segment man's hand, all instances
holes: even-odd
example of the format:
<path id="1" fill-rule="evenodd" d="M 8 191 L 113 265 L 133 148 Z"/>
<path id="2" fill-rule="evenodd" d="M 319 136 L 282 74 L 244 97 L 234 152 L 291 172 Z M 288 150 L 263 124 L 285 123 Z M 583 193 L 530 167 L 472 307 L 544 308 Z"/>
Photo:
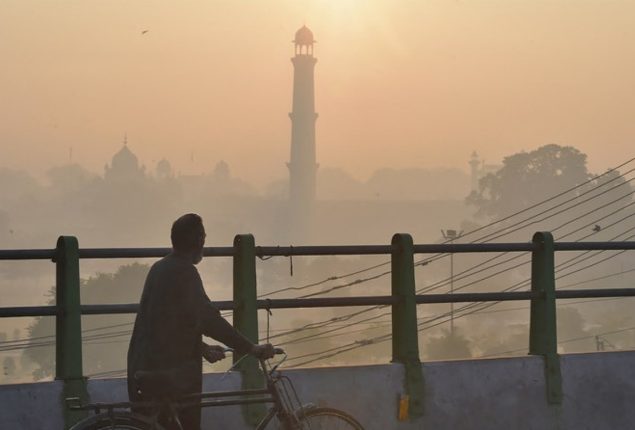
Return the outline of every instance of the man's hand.
<path id="1" fill-rule="evenodd" d="M 265 360 L 273 357 L 275 353 L 273 345 L 269 343 L 265 343 L 267 344 L 254 345 L 250 353 L 252 355 L 259 359 Z"/>
<path id="2" fill-rule="evenodd" d="M 225 358 L 226 357 L 224 348 L 219 345 L 208 345 L 203 342 L 202 354 L 205 359 L 210 363 L 214 363 Z"/>

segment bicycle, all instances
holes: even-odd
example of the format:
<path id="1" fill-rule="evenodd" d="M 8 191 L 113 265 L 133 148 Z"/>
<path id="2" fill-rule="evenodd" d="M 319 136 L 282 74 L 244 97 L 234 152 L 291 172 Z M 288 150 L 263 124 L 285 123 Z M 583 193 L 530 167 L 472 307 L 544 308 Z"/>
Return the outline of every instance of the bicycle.
<path id="1" fill-rule="evenodd" d="M 200 408 L 261 403 L 272 403 L 273 405 L 255 428 L 259 430 L 276 428 L 286 430 L 319 430 L 324 429 L 363 430 L 362 425 L 348 413 L 330 407 L 318 407 L 311 404 L 302 405 L 289 378 L 279 373 L 278 368 L 286 358 L 286 354 L 280 348 L 276 348 L 274 353 L 285 356 L 277 363 L 271 366 L 267 360 L 258 360 L 264 377 L 265 387 L 261 389 L 252 389 L 206 392 L 184 396 L 174 399 L 167 397 L 160 397 L 155 400 L 138 402 L 98 403 L 82 404 L 78 398 L 66 398 L 67 407 L 72 410 L 85 410 L 92 411 L 96 414 L 86 418 L 74 425 L 70 430 L 165 430 L 158 422 L 160 413 L 168 414 L 178 428 L 183 429 L 178 417 L 179 411 L 185 408 L 200 405 Z M 154 372 L 137 372 L 136 376 L 142 391 L 144 386 L 160 386 L 165 383 L 164 375 Z M 133 407 L 152 411 L 147 416 L 131 411 Z"/>

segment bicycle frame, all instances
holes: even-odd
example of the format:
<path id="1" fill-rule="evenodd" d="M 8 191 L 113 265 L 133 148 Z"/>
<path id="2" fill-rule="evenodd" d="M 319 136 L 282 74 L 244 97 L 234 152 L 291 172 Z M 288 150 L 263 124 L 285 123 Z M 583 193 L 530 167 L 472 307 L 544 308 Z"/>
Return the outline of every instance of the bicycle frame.
<path id="1" fill-rule="evenodd" d="M 262 430 L 277 416 L 285 428 L 290 430 L 296 428 L 297 421 L 297 412 L 289 409 L 290 403 L 282 398 L 277 383 L 282 383 L 283 377 L 274 377 L 276 366 L 268 370 L 265 360 L 260 360 L 260 366 L 263 372 L 266 384 L 266 388 L 208 392 L 184 396 L 173 400 L 111 403 L 97 403 L 82 405 L 78 398 L 66 398 L 68 409 L 77 410 L 91 410 L 98 414 L 105 412 L 109 417 L 114 417 L 117 409 L 147 408 L 154 411 L 150 419 L 155 424 L 160 410 L 167 410 L 178 422 L 178 411 L 188 407 L 201 407 L 199 408 L 266 403 L 273 403 L 273 406 L 257 425 L 256 430 Z M 148 417 L 144 415 L 138 418 L 148 422 Z M 298 404 L 300 412 L 306 408 Z"/>

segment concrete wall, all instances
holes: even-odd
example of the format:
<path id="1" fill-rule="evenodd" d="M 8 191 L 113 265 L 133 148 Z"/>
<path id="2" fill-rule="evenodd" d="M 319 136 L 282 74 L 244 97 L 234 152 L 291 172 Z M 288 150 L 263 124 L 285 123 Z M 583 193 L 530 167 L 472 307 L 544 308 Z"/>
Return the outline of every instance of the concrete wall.
<path id="1" fill-rule="evenodd" d="M 635 351 L 566 355 L 561 357 L 564 399 L 560 407 L 549 406 L 546 402 L 543 359 L 539 357 L 528 357 L 427 363 L 423 365 L 425 381 L 425 416 L 410 422 L 397 422 L 397 400 L 402 391 L 403 373 L 401 365 L 387 365 L 291 370 L 285 372 L 293 381 L 303 401 L 340 408 L 355 416 L 368 429 L 519 429 L 577 429 L 610 430 L 635 428 L 635 409 L 630 403 L 635 396 Z M 0 386 L 0 429 L 62 429 L 62 416 L 60 409 L 61 384 L 56 382 Z M 203 420 L 211 429 L 245 429 L 239 407 L 206 409 Z M 89 392 L 93 401 L 120 401 L 126 399 L 125 379 L 89 380 Z M 206 390 L 234 389 L 240 386 L 239 374 L 217 374 L 206 375 L 204 385 Z"/>

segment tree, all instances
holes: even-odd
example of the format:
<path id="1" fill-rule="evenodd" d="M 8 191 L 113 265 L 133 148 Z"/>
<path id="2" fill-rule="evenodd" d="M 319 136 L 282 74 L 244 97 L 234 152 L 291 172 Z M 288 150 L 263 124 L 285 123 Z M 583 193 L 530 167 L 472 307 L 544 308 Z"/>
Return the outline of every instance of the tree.
<path id="1" fill-rule="evenodd" d="M 466 337 L 457 330 L 452 333 L 449 330 L 443 329 L 441 335 L 429 339 L 424 345 L 423 352 L 425 359 L 430 360 L 466 359 L 472 357 L 470 343 Z"/>
<path id="2" fill-rule="evenodd" d="M 559 345 L 563 352 L 586 351 L 593 350 L 593 339 L 590 332 L 585 328 L 587 324 L 579 310 L 570 306 L 559 306 L 557 309 L 557 324 Z"/>
<path id="3" fill-rule="evenodd" d="M 467 199 L 467 203 L 473 205 L 477 208 L 477 214 L 497 218 L 507 215 L 541 201 L 557 193 L 573 187 L 587 181 L 590 176 L 587 170 L 586 163 L 587 156 L 571 146 L 561 146 L 554 144 L 549 144 L 530 152 L 523 152 L 506 157 L 503 161 L 503 165 L 497 172 L 489 174 L 480 179 L 478 190 L 471 193 Z"/>
<path id="4" fill-rule="evenodd" d="M 5 376 L 13 375 L 15 372 L 16 368 L 15 361 L 13 357 L 6 357 L 3 361 L 3 372 Z"/>
<path id="5" fill-rule="evenodd" d="M 50 181 L 52 190 L 60 194 L 77 192 L 85 188 L 94 180 L 96 176 L 88 171 L 80 165 L 76 163 L 62 166 L 54 167 L 48 170 L 47 175 Z"/>
<path id="6" fill-rule="evenodd" d="M 580 191 L 593 191 L 593 195 L 598 195 L 593 199 L 596 206 L 607 206 L 612 205 L 619 199 L 618 204 L 625 206 L 632 201 L 632 195 L 633 189 L 629 181 L 625 179 L 624 175 L 620 174 L 617 170 L 610 170 L 601 175 L 590 175 L 594 178 Z"/>
<path id="7" fill-rule="evenodd" d="M 128 343 L 134 317 L 129 315 L 117 316 L 99 315 L 101 316 L 84 317 L 82 321 L 83 340 L 84 374 L 90 375 L 107 371 L 125 369 Z M 122 266 L 113 274 L 99 274 L 86 280 L 80 280 L 82 303 L 86 304 L 107 303 L 133 303 L 139 301 L 145 278 L 149 269 L 147 265 L 136 263 Z M 26 347 L 24 355 L 37 365 L 32 374 L 36 380 L 54 376 L 54 350 L 55 320 L 50 317 L 39 317 L 29 328 L 29 337 L 41 339 L 32 341 L 33 347 Z M 54 290 L 52 289 L 49 304 L 54 304 Z M 51 339 L 48 345 L 43 346 L 42 338 Z"/>

